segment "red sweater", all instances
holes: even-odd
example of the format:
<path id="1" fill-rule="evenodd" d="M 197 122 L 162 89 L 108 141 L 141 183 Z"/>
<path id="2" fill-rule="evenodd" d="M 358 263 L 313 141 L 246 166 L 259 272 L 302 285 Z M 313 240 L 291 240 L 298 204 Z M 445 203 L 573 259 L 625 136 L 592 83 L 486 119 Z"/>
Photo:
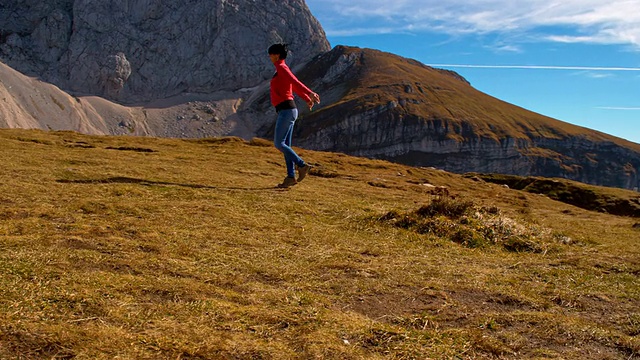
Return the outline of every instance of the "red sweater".
<path id="1" fill-rule="evenodd" d="M 271 89 L 270 87 L 271 101 L 272 105 L 275 106 L 285 101 L 294 99 L 293 92 L 294 92 L 306 102 L 310 101 L 310 95 L 312 91 L 296 78 L 287 65 L 284 60 L 280 60 L 275 63 L 276 72 L 271 81 Z"/>

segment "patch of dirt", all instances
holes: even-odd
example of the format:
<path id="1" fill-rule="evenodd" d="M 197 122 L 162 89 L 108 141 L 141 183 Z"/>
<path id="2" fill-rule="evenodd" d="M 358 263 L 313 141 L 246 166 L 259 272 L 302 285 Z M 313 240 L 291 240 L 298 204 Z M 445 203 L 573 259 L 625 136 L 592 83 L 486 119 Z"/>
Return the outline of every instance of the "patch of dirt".
<path id="1" fill-rule="evenodd" d="M 346 308 L 377 321 L 391 322 L 393 318 L 413 315 L 428 312 L 439 312 L 445 305 L 449 297 L 446 293 L 434 290 L 424 289 L 404 288 L 392 293 L 359 296 L 351 301 Z"/>
<path id="2" fill-rule="evenodd" d="M 561 324 L 545 322 L 547 318 L 541 305 L 515 295 L 499 293 L 491 293 L 480 290 L 461 289 L 446 291 L 405 287 L 389 293 L 362 296 L 352 299 L 344 308 L 361 314 L 373 320 L 414 330 L 437 329 L 466 329 L 471 330 L 473 344 L 478 356 L 514 356 L 526 358 L 537 355 L 541 348 L 552 357 L 568 354 L 579 356 L 583 359 L 610 359 L 617 358 L 623 354 L 627 356 L 634 354 L 633 344 L 627 344 L 620 340 L 612 341 L 613 338 L 602 337 L 590 332 L 578 332 L 574 327 L 560 328 Z M 580 308 L 564 308 L 568 314 L 589 324 L 599 324 L 593 328 L 615 328 L 616 319 L 607 311 L 609 300 L 602 297 L 595 296 L 580 299 Z M 374 338 L 385 340 L 387 335 L 400 335 L 386 333 Z M 381 345 L 377 342 L 368 345 L 375 346 Z"/>
<path id="3" fill-rule="evenodd" d="M 44 334 L 37 334 L 10 325 L 6 327 L 0 327 L 0 355 L 3 355 L 3 350 L 7 350 L 15 355 L 18 355 L 18 359 L 40 358 L 45 359 L 73 359 L 77 355 L 72 349 L 75 345 L 70 343 L 66 343 L 63 339 L 56 339 Z"/>

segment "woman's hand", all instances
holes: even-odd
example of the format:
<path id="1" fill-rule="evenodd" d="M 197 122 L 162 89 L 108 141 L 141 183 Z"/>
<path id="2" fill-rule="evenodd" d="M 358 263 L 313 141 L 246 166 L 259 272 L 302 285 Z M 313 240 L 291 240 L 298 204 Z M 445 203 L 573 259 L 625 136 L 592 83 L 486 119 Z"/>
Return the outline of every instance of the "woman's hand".
<path id="1" fill-rule="evenodd" d="M 314 92 L 313 91 L 310 95 L 310 101 L 307 102 L 307 104 L 309 108 L 311 111 L 315 103 L 319 104 L 320 102 L 320 98 L 318 94 Z"/>

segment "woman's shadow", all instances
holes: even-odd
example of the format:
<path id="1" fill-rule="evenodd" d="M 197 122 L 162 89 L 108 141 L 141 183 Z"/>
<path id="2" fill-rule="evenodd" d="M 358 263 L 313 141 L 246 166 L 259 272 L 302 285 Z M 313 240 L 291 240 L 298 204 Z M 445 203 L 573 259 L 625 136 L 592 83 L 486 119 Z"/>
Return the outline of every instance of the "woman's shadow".
<path id="1" fill-rule="evenodd" d="M 113 183 L 130 184 L 137 184 L 145 186 L 153 186 L 157 185 L 187 187 L 187 188 L 202 189 L 227 190 L 257 191 L 270 190 L 283 190 L 277 186 L 269 187 L 228 187 L 214 186 L 195 184 L 188 184 L 171 182 L 159 181 L 117 176 L 118 177 L 110 177 L 102 179 L 78 179 L 74 180 L 70 179 L 59 179 L 55 182 L 69 184 L 109 184 Z"/>

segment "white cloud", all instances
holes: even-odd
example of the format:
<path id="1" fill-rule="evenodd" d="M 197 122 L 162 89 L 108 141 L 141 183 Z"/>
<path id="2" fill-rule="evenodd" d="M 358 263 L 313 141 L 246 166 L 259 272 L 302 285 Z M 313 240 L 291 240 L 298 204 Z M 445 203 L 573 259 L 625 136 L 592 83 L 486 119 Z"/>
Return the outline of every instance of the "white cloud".
<path id="1" fill-rule="evenodd" d="M 614 76 L 613 74 L 606 72 L 600 72 L 586 71 L 584 72 L 578 73 L 577 75 L 585 76 L 589 78 L 598 79 L 610 78 Z"/>
<path id="2" fill-rule="evenodd" d="M 473 33 L 477 34 L 498 33 L 507 33 L 511 36 L 534 32 L 538 40 L 608 44 L 630 44 L 640 50 L 640 0 L 476 0 L 472 2 L 465 0 L 397 0 L 393 1 L 369 0 L 307 0 L 329 35 L 339 35 L 417 32 L 425 30 L 441 32 L 453 35 Z"/>
<path id="3" fill-rule="evenodd" d="M 596 67 L 574 66 L 553 66 L 531 65 L 486 65 L 464 64 L 425 64 L 432 67 L 455 68 L 483 68 L 506 69 L 532 69 L 555 70 L 572 70 L 595 71 L 640 71 L 640 68 L 636 67 Z"/>
<path id="4" fill-rule="evenodd" d="M 498 45 L 498 46 L 494 48 L 493 47 L 494 51 L 501 52 L 522 53 L 523 51 L 521 48 L 521 47 L 514 45 Z"/>
<path id="5" fill-rule="evenodd" d="M 627 110 L 636 111 L 640 110 L 640 107 L 597 107 L 597 109 L 610 110 Z"/>

